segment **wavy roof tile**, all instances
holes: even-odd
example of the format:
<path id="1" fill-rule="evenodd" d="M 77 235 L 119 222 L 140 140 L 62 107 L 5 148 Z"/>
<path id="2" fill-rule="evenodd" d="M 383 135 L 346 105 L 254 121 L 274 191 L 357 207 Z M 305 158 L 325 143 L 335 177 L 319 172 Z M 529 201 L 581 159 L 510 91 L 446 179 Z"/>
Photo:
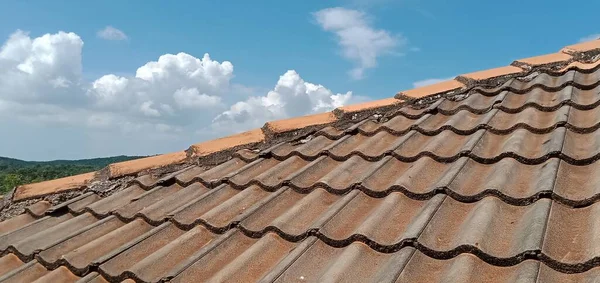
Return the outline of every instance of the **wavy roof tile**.
<path id="1" fill-rule="evenodd" d="M 458 76 L 455 80 L 401 92 L 396 97 L 338 108 L 332 112 L 267 123 L 260 129 L 194 145 L 185 151 L 111 165 L 99 172 L 17 187 L 4 211 L 31 204 L 23 213 L 0 222 L 0 281 L 78 282 L 165 282 L 296 282 L 300 281 L 381 282 L 565 282 L 592 281 L 600 275 L 600 231 L 596 223 L 600 214 L 600 141 L 600 70 L 598 58 L 600 41 L 567 46 L 559 53 L 517 60 L 512 65 Z"/>

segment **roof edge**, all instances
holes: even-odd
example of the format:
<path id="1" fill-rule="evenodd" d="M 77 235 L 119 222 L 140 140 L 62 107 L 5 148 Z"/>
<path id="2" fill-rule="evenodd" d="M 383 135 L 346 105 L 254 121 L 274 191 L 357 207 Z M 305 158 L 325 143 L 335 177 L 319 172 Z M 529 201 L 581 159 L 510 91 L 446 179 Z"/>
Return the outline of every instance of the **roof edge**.
<path id="1" fill-rule="evenodd" d="M 17 202 L 25 200 L 43 197 L 72 190 L 85 189 L 94 182 L 118 179 L 127 176 L 132 176 L 162 168 L 187 166 L 193 164 L 214 165 L 224 161 L 229 158 L 231 153 L 238 150 L 245 149 L 265 148 L 276 143 L 293 140 L 315 132 L 327 126 L 344 124 L 358 117 L 363 118 L 368 114 L 381 113 L 402 105 L 404 101 L 392 98 L 361 103 L 337 108 L 332 111 L 287 119 L 266 122 L 263 127 L 228 136 L 194 144 L 185 150 L 181 151 L 110 164 L 99 171 L 18 186 L 12 195 L 12 201 Z"/>
<path id="2" fill-rule="evenodd" d="M 232 152 L 240 149 L 263 148 L 276 143 L 297 139 L 326 127 L 340 125 L 368 117 L 374 114 L 380 114 L 408 104 L 426 103 L 444 97 L 464 93 L 476 86 L 500 85 L 512 78 L 526 75 L 537 70 L 566 71 L 573 69 L 596 68 L 600 62 L 600 39 L 567 46 L 555 53 L 516 60 L 509 65 L 460 75 L 451 80 L 399 92 L 393 97 L 346 106 L 338 107 L 333 111 L 267 122 L 263 127 L 224 137 L 191 145 L 187 150 L 111 164 L 100 171 L 19 186 L 14 189 L 11 200 L 19 201 L 88 187 L 92 182 L 121 178 L 160 168 L 189 165 L 194 163 L 215 164 L 227 159 Z"/>
<path id="3" fill-rule="evenodd" d="M 404 100 L 411 104 L 426 104 L 441 97 L 446 97 L 464 93 L 477 86 L 499 86 L 511 79 L 517 77 L 525 76 L 537 71 L 545 71 L 554 73 L 567 71 L 573 69 L 583 70 L 587 71 L 596 68 L 600 61 L 600 39 L 590 41 L 576 44 L 564 47 L 558 52 L 515 60 L 510 65 L 459 75 L 453 79 L 434 84 L 398 92 L 395 96 L 395 98 Z"/>

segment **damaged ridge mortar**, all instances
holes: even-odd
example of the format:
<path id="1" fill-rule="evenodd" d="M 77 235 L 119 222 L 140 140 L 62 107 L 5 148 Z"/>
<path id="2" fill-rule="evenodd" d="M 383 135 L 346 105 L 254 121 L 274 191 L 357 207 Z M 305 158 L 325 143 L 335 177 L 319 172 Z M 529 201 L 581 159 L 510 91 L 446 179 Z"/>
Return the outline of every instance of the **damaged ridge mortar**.
<path id="1" fill-rule="evenodd" d="M 163 178 L 167 178 L 171 175 L 195 165 L 202 167 L 206 170 L 232 159 L 235 152 L 242 150 L 246 150 L 257 153 L 265 150 L 277 144 L 284 142 L 301 142 L 309 138 L 318 131 L 329 126 L 339 129 L 343 129 L 353 124 L 360 118 L 380 115 L 385 112 L 378 109 L 373 109 L 357 113 L 352 116 L 345 115 L 333 123 L 306 127 L 279 135 L 271 134 L 264 142 L 237 146 L 200 157 L 194 157 L 190 151 L 187 151 L 188 157 L 183 163 L 166 165 L 158 168 L 145 170 L 132 174 L 115 178 L 110 178 L 108 167 L 98 171 L 94 179 L 87 185 L 82 187 L 32 198 L 14 201 L 15 188 L 5 195 L 0 204 L 0 221 L 4 220 L 23 213 L 27 207 L 40 201 L 47 201 L 54 206 L 77 197 L 88 192 L 92 192 L 104 197 L 109 196 L 115 193 L 123 190 L 133 184 L 134 180 L 139 177 L 146 175 L 150 176 L 156 180 Z M 388 110 L 401 107 L 395 105 L 384 110 Z"/>
<path id="2" fill-rule="evenodd" d="M 397 115 L 397 110 L 405 106 L 417 109 L 423 109 L 444 98 L 457 101 L 468 98 L 473 92 L 475 87 L 493 88 L 501 86 L 512 79 L 531 80 L 543 72 L 553 74 L 566 72 L 565 68 L 571 63 L 576 61 L 586 63 L 595 62 L 600 59 L 600 49 L 580 52 L 570 50 L 562 51 L 572 56 L 569 60 L 535 66 L 516 61 L 510 65 L 523 69 L 523 72 L 478 80 L 459 75 L 455 80 L 462 83 L 464 87 L 420 98 L 407 97 L 399 93 L 396 97 L 398 103 L 359 110 L 349 113 L 336 109 L 331 112 L 334 118 L 331 122 L 305 126 L 282 132 L 273 131 L 268 123 L 260 129 L 266 138 L 260 142 L 250 143 L 220 150 L 198 157 L 191 146 L 186 152 L 187 157 L 184 161 L 177 164 L 171 164 L 114 178 L 110 178 L 108 167 L 99 171 L 90 184 L 70 190 L 38 197 L 14 201 L 14 189 L 5 195 L 0 202 L 0 219 L 5 219 L 23 212 L 26 207 L 41 200 L 45 200 L 55 205 L 88 192 L 93 192 L 103 196 L 108 196 L 129 186 L 136 177 L 148 174 L 158 179 L 194 165 L 210 168 L 231 159 L 234 152 L 243 149 L 260 152 L 282 142 L 302 142 L 318 131 L 326 127 L 331 126 L 337 129 L 345 129 L 361 120 L 374 118 L 375 122 L 383 122 L 392 116 Z"/>
<path id="3" fill-rule="evenodd" d="M 452 91 L 418 99 L 409 100 L 408 103 L 402 103 L 348 114 L 335 109 L 334 114 L 338 119 L 332 123 L 305 127 L 303 128 L 277 135 L 265 126 L 263 130 L 266 134 L 266 140 L 260 143 L 238 146 L 212 153 L 195 159 L 193 153 L 189 148 L 186 152 L 188 157 L 184 163 L 168 165 L 154 169 L 144 170 L 135 174 L 111 179 L 109 174 L 108 167 L 100 170 L 94 180 L 87 186 L 35 198 L 17 201 L 13 201 L 14 189 L 7 194 L 0 205 L 0 221 L 24 212 L 26 207 L 39 201 L 44 200 L 56 205 L 89 192 L 97 193 L 103 196 L 109 196 L 128 187 L 136 177 L 148 174 L 154 178 L 159 179 L 193 165 L 211 168 L 229 160 L 236 151 L 244 149 L 256 152 L 261 152 L 281 142 L 300 142 L 308 138 L 318 131 L 328 126 L 344 130 L 358 121 L 374 117 L 376 122 L 381 122 L 386 120 L 404 106 L 420 109 L 428 106 L 444 97 L 451 99 L 469 97 L 468 88 L 462 91 Z M 501 84 L 511 78 L 511 75 L 495 79 L 495 84 Z M 473 87 L 478 84 L 471 80 L 466 85 Z"/>
<path id="4" fill-rule="evenodd" d="M 412 99 L 401 94 L 395 96 L 398 98 L 406 99 L 408 105 L 416 109 L 422 109 L 428 107 L 432 104 L 443 98 L 455 101 L 459 101 L 468 98 L 473 92 L 475 88 L 494 88 L 503 85 L 512 79 L 518 79 L 524 81 L 531 81 L 543 72 L 547 72 L 551 74 L 562 73 L 566 72 L 558 72 L 566 67 L 575 60 L 573 60 L 536 66 L 531 66 L 527 64 L 515 61 L 512 65 L 522 68 L 525 72 L 500 76 L 482 80 L 475 80 L 462 76 L 458 76 L 454 79 L 466 85 L 461 89 L 452 90 L 416 99 Z M 578 58 L 583 58 L 579 61 L 590 62 L 594 62 L 600 59 L 600 51 L 597 51 L 593 57 L 589 52 L 582 53 Z"/>

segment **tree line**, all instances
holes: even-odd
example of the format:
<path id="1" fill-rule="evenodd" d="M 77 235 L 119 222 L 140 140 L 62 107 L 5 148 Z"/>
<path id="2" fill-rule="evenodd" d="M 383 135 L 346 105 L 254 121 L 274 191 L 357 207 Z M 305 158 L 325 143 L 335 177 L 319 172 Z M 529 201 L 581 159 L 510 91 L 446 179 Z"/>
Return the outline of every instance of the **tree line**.
<path id="1" fill-rule="evenodd" d="M 139 156 L 115 156 L 115 157 L 75 160 L 61 160 L 41 162 L 31 161 L 26 161 L 10 158 L 0 157 L 0 193 L 6 193 L 16 186 L 75 175 L 99 170 L 112 163 L 124 161 L 139 158 Z"/>

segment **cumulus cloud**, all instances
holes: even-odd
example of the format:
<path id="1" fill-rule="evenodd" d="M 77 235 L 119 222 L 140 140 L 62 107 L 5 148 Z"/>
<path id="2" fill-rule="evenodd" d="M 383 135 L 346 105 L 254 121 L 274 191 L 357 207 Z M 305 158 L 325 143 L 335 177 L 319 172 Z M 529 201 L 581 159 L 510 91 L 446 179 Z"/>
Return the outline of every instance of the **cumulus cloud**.
<path id="1" fill-rule="evenodd" d="M 208 95 L 204 93 L 200 94 L 197 88 L 181 88 L 174 93 L 174 99 L 176 103 L 181 109 L 190 108 L 194 108 L 199 109 L 213 107 L 220 104 L 221 98 L 217 96 Z"/>
<path id="2" fill-rule="evenodd" d="M 82 72 L 81 59 L 81 51 L 84 43 L 79 36 L 73 33 L 59 32 L 55 34 L 48 34 L 32 39 L 25 31 L 15 31 L 0 49 L 0 88 L 1 98 L 8 99 L 15 101 L 58 102 L 68 103 L 79 100 L 74 95 L 79 86 Z"/>
<path id="3" fill-rule="evenodd" d="M 128 38 L 126 34 L 122 31 L 118 29 L 111 26 L 107 26 L 103 29 L 98 31 L 97 34 L 98 37 L 107 40 L 114 40 L 116 41 L 121 40 L 125 40 Z"/>
<path id="4" fill-rule="evenodd" d="M 40 154 L 61 154 L 67 145 L 72 156 L 89 157 L 110 154 L 151 154 L 181 149 L 200 141 L 260 126 L 268 120 L 304 115 L 328 110 L 365 98 L 354 96 L 352 92 L 336 93 L 321 85 L 304 81 L 298 73 L 292 70 L 285 72 L 270 91 L 259 88 L 232 83 L 234 68 L 232 62 L 213 60 L 208 53 L 199 58 L 186 53 L 166 54 L 141 66 L 130 76 L 107 74 L 90 81 L 83 78 L 81 62 L 83 40 L 74 33 L 61 32 L 34 37 L 22 31 L 17 31 L 9 37 L 0 50 L 0 130 L 4 133 L 17 128 L 4 123 L 21 124 L 19 128 L 45 125 L 44 131 L 54 130 L 55 134 L 35 136 L 35 132 L 29 133 L 48 145 L 52 139 L 60 140 L 65 136 L 86 133 L 76 145 L 83 145 L 79 150 L 79 155 L 74 155 L 74 144 L 57 143 L 55 150 L 45 150 Z M 71 134 L 59 134 L 60 129 Z"/>
<path id="5" fill-rule="evenodd" d="M 416 88 L 434 84 L 439 83 L 445 81 L 454 79 L 454 77 L 451 77 L 447 78 L 434 78 L 426 79 L 414 82 L 413 85 L 414 88 Z"/>
<path id="6" fill-rule="evenodd" d="M 398 47 L 405 45 L 406 39 L 399 35 L 392 35 L 388 31 L 381 29 L 377 29 L 373 27 L 368 17 L 364 12 L 339 7 L 324 9 L 314 13 L 313 16 L 322 29 L 335 34 L 343 56 L 356 64 L 355 68 L 349 71 L 350 76 L 355 79 L 363 79 L 365 70 L 376 67 L 378 57 L 385 55 L 393 54 Z"/>
<path id="7" fill-rule="evenodd" d="M 594 34 L 584 37 L 579 40 L 579 42 L 585 42 L 594 40 L 599 39 L 600 39 L 600 33 L 598 34 Z"/>
<path id="8" fill-rule="evenodd" d="M 115 111 L 128 112 L 132 115 L 142 115 L 146 117 L 161 117 L 163 122 L 181 126 L 199 121 L 209 121 L 226 107 L 221 103 L 222 99 L 228 95 L 230 82 L 233 76 L 233 65 L 227 61 L 219 62 L 211 59 L 209 54 L 205 54 L 201 59 L 185 53 L 166 54 L 159 57 L 157 61 L 149 62 L 137 69 L 135 76 L 131 77 L 124 77 L 111 74 L 105 75 L 94 81 L 86 94 L 95 108 L 107 111 Z"/>
<path id="9" fill-rule="evenodd" d="M 234 104 L 228 110 L 217 116 L 214 120 L 214 125 L 219 127 L 225 124 L 240 126 L 244 128 L 248 128 L 260 126 L 265 121 L 327 111 L 346 104 L 353 98 L 352 92 L 340 93 L 335 94 L 330 90 L 321 85 L 312 84 L 304 81 L 296 71 L 289 70 L 281 76 L 273 89 L 263 96 L 254 96 Z"/>

